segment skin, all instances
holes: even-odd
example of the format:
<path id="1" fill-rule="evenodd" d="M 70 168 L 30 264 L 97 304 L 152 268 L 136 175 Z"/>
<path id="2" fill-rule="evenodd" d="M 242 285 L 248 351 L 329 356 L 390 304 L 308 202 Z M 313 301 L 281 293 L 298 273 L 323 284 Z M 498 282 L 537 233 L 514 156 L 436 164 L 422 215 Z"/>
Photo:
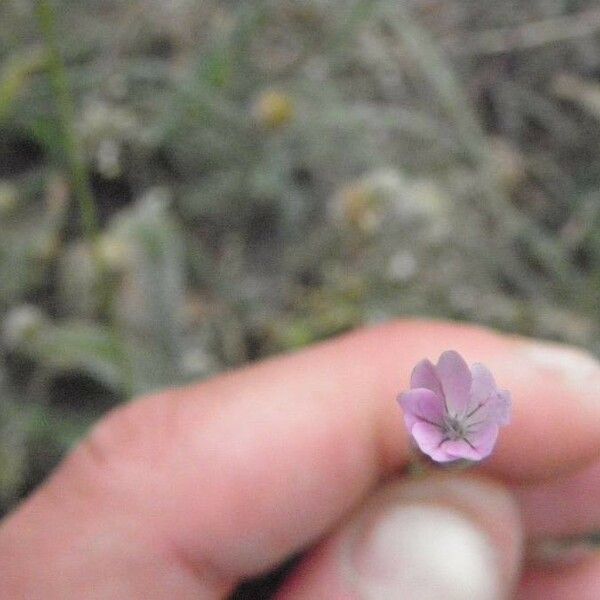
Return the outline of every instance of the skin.
<path id="1" fill-rule="evenodd" d="M 586 355 L 555 347 L 549 356 L 566 355 L 568 364 L 586 376 L 582 379 L 549 366 L 546 355 L 531 340 L 504 336 L 477 327 L 426 321 L 403 321 L 357 332 L 292 355 L 275 358 L 192 386 L 143 398 L 109 414 L 41 487 L 6 519 L 0 529 L 0 580 L 5 597 L 34 599 L 95 598 L 225 598 L 241 580 L 266 572 L 297 551 L 307 550 L 306 559 L 281 593 L 281 597 L 354 597 L 341 581 L 334 549 L 358 511 L 391 485 L 406 485 L 402 473 L 409 459 L 409 441 L 394 397 L 407 386 L 413 365 L 425 356 L 435 360 L 445 349 L 456 349 L 469 363 L 481 361 L 492 370 L 500 387 L 512 390 L 513 422 L 504 429 L 491 459 L 467 475 L 504 491 L 508 486 L 518 498 L 527 538 L 580 533 L 600 528 L 600 378 Z M 521 598 L 600 598 L 600 556 L 592 554 L 572 565 L 552 568 L 526 567 L 516 594 Z M 483 528 L 497 528 L 482 510 L 478 518 Z M 519 526 L 516 519 L 507 520 L 508 536 Z M 318 595 L 323 589 L 336 590 L 329 596 Z"/>

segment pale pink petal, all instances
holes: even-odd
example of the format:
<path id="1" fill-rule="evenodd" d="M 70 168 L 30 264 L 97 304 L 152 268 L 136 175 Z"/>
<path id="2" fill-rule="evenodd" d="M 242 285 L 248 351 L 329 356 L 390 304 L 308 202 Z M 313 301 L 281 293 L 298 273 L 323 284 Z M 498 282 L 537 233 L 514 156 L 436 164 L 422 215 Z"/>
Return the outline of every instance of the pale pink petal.
<path id="1" fill-rule="evenodd" d="M 510 414 L 510 394 L 505 390 L 495 390 L 484 403 L 475 406 L 463 421 L 473 430 L 478 431 L 492 424 L 506 425 L 509 421 Z"/>
<path id="2" fill-rule="evenodd" d="M 498 424 L 492 424 L 468 436 L 470 442 L 477 450 L 481 459 L 487 457 L 492 451 L 496 442 L 499 430 Z"/>
<path id="3" fill-rule="evenodd" d="M 456 351 L 446 351 L 439 358 L 436 368 L 436 372 L 441 383 L 449 411 L 454 414 L 464 413 L 468 407 L 472 377 L 468 366 L 462 357 Z"/>
<path id="4" fill-rule="evenodd" d="M 422 421 L 420 421 L 411 428 L 411 433 L 422 450 L 436 448 L 441 444 L 444 438 L 441 428 Z"/>
<path id="5" fill-rule="evenodd" d="M 507 425 L 510 421 L 510 414 L 511 398 L 510 393 L 506 390 L 498 390 L 496 396 L 493 400 L 494 409 L 494 413 L 496 417 L 496 422 L 501 425 Z"/>
<path id="6" fill-rule="evenodd" d="M 431 424 L 440 425 L 443 423 L 445 409 L 442 399 L 429 389 L 421 388 L 417 388 L 401 393 L 398 399 L 398 401 L 403 409 L 406 426 L 410 430 L 416 422 L 421 420 Z"/>
<path id="7" fill-rule="evenodd" d="M 482 363 L 476 363 L 471 366 L 472 380 L 470 394 L 471 405 L 474 409 L 479 404 L 483 403 L 498 389 L 491 373 Z"/>
<path id="8" fill-rule="evenodd" d="M 442 448 L 447 454 L 456 458 L 457 459 L 462 458 L 475 461 L 481 460 L 482 455 L 477 448 L 471 446 L 464 440 L 455 440 L 451 441 L 448 441 L 442 444 Z"/>
<path id="9" fill-rule="evenodd" d="M 436 449 L 433 449 L 427 453 L 430 458 L 437 462 L 443 463 L 444 462 L 450 462 L 458 460 L 459 458 L 455 456 L 448 454 L 444 449 L 444 443 L 442 446 Z"/>
<path id="10" fill-rule="evenodd" d="M 471 389 L 471 397 L 469 409 L 467 413 L 468 418 L 473 422 L 479 422 L 483 421 L 499 423 L 503 425 L 508 424 L 509 420 L 510 394 L 505 390 L 498 390 L 492 375 L 486 367 L 479 363 L 475 363 L 472 368 L 473 379 Z"/>
<path id="11" fill-rule="evenodd" d="M 441 398 L 443 398 L 443 393 L 442 388 L 437 376 L 435 366 L 427 358 L 418 363 L 412 371 L 411 380 L 411 388 L 425 388 L 430 390 L 437 394 Z"/>
<path id="12" fill-rule="evenodd" d="M 441 446 L 444 439 L 443 434 L 441 429 L 431 424 L 419 421 L 412 427 L 411 432 L 417 444 L 422 451 L 434 460 L 438 462 L 448 462 L 456 459 L 445 452 Z"/>

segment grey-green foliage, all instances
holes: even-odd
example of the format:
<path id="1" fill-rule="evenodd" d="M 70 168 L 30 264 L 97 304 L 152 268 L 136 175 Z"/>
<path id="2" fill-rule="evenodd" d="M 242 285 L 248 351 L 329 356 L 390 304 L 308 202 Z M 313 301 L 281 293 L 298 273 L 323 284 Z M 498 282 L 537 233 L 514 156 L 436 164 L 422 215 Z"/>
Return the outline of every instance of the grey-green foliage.
<path id="1" fill-rule="evenodd" d="M 594 72 L 600 71 L 600 44 L 594 35 L 497 53 L 488 40 L 499 39 L 496 31 L 568 13 L 560 2 L 448 1 L 429 11 L 424 3 L 389 0 L 275 0 L 111 3 L 54 1 L 56 23 L 75 108 L 72 130 L 80 140 L 102 227 L 96 239 L 84 236 L 65 162 L 55 103 L 31 3 L 0 3 L 0 307 L 3 324 L 0 352 L 4 361 L 6 400 L 2 413 L 3 497 L 5 503 L 36 481 L 35 464 L 46 470 L 106 408 L 134 395 L 197 379 L 273 352 L 300 347 L 364 323 L 413 314 L 465 319 L 600 349 L 597 304 L 600 275 L 599 210 L 600 169 Z M 57 398 L 56 388 L 74 383 L 73 401 Z M 584 9 L 593 3 L 581 1 L 568 10 Z"/>
<path id="2" fill-rule="evenodd" d="M 0 501 L 4 504 L 14 501 L 17 493 L 23 483 L 25 475 L 24 465 L 26 457 L 26 423 L 29 416 L 27 410 L 20 409 L 13 396 L 4 371 L 0 369 Z"/>
<path id="3" fill-rule="evenodd" d="M 45 322 L 21 341 L 18 349 L 53 371 L 82 370 L 116 391 L 131 395 L 175 384 L 182 380 L 182 347 L 185 288 L 184 281 L 184 251 L 181 234 L 173 219 L 168 214 L 168 202 L 160 188 L 150 191 L 128 210 L 118 214 L 99 239 L 98 251 L 109 276 L 100 281 L 89 247 L 84 244 L 70 245 L 59 264 L 58 278 L 61 306 L 73 316 L 57 323 Z M 99 309 L 93 295 L 99 283 L 110 286 L 112 304 L 108 322 L 104 324 L 93 323 L 94 312 Z"/>
<path id="4" fill-rule="evenodd" d="M 42 366 L 47 377 L 66 372 L 78 371 L 87 373 L 109 387 L 121 390 L 124 383 L 122 366 L 118 360 L 118 343 L 110 329 L 101 325 L 76 321 L 52 322 L 40 314 L 24 315 L 24 311 L 35 310 L 27 307 L 20 307 L 9 314 L 5 324 L 7 329 L 14 330 L 9 332 L 5 331 L 5 336 L 11 340 L 14 349 L 34 360 Z"/>
<path id="5" fill-rule="evenodd" d="M 120 281 L 115 294 L 115 322 L 122 333 L 126 346 L 133 392 L 139 393 L 178 383 L 182 378 L 183 326 L 185 290 L 184 253 L 181 231 L 168 212 L 168 197 L 162 189 L 152 189 L 131 208 L 117 216 L 105 234 L 104 243 L 105 252 L 111 253 L 111 245 L 116 251 L 113 259 L 117 268 L 121 268 Z"/>
<path id="6" fill-rule="evenodd" d="M 38 48 L 32 50 L 27 49 L 23 52 L 17 52 L 4 64 L 0 74 L 0 123 L 9 118 L 14 109 L 16 104 L 30 81 L 32 75 L 43 68 L 46 64 L 46 54 Z"/>
<path id="7" fill-rule="evenodd" d="M 8 182 L 0 182 L 0 222 L 3 226 L 0 238 L 0 306 L 5 308 L 25 295 L 32 289 L 43 284 L 50 264 L 58 247 L 60 231 L 64 225 L 66 206 L 64 195 L 55 188 L 61 184 L 51 179 L 48 186 L 44 190 L 39 177 L 19 181 L 20 187 Z M 39 200 L 45 194 L 45 202 Z"/>

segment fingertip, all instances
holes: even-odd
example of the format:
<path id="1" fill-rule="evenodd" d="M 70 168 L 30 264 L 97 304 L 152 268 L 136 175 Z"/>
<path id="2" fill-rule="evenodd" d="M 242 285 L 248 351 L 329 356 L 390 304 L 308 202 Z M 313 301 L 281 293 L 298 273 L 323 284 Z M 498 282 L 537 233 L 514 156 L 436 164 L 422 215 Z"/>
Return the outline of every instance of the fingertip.
<path id="1" fill-rule="evenodd" d="M 504 478 L 519 481 L 548 479 L 587 464 L 600 454 L 600 365 L 594 357 L 579 349 L 559 344 L 513 338 L 513 350 L 493 357 L 490 364 L 502 387 L 508 387 L 512 397 L 511 422 L 500 436 L 492 459 L 486 469 Z"/>
<path id="2" fill-rule="evenodd" d="M 323 597 L 334 598 L 401 598 L 405 600 L 443 597 L 493 599 L 504 597 L 513 588 L 519 571 L 522 552 L 522 536 L 519 516 L 514 501 L 506 490 L 489 481 L 456 477 L 439 476 L 431 478 L 390 484 L 385 487 L 354 514 L 342 528 L 310 555 L 282 590 L 279 597 L 286 599 Z"/>

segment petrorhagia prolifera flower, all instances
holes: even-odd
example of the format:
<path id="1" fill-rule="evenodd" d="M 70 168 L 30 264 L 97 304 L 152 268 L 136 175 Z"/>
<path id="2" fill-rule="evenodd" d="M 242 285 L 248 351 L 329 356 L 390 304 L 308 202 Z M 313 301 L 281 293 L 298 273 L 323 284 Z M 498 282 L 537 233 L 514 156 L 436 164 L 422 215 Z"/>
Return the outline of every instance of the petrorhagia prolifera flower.
<path id="1" fill-rule="evenodd" d="M 411 375 L 411 389 L 400 394 L 398 400 L 404 412 L 405 423 L 420 450 L 437 462 L 447 462 L 463 459 L 478 461 L 486 457 L 491 453 L 496 442 L 500 426 L 508 424 L 511 400 L 509 392 L 498 388 L 490 371 L 482 364 L 476 363 L 470 368 L 457 351 L 446 351 L 440 357 L 436 365 L 425 359 L 417 364 Z"/>

